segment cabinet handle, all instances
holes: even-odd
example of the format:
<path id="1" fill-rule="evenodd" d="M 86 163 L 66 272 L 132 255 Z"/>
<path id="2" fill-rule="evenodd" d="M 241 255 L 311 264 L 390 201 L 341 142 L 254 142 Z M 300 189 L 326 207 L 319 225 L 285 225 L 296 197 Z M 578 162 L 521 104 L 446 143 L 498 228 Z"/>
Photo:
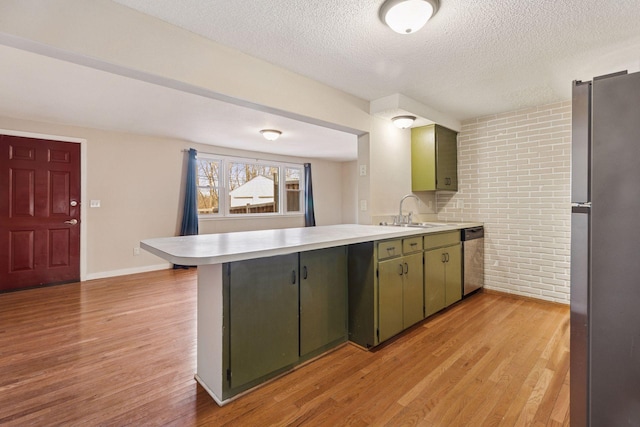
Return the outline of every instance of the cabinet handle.
<path id="1" fill-rule="evenodd" d="M 408 264 L 406 263 L 404 263 L 404 274 L 408 274 Z"/>
<path id="2" fill-rule="evenodd" d="M 399 275 L 403 275 L 403 266 L 404 265 L 400 264 L 397 266 L 399 267 L 398 272 Z"/>
<path id="3" fill-rule="evenodd" d="M 412 242 L 411 244 L 410 242 L 410 246 L 414 247 L 418 245 L 417 244 L 416 242 Z"/>
<path id="4" fill-rule="evenodd" d="M 445 253 L 445 262 L 449 262 L 449 253 L 447 253 L 449 252 Z"/>
<path id="5" fill-rule="evenodd" d="M 445 253 L 442 253 L 441 256 L 441 262 L 445 263 L 446 262 Z"/>
<path id="6" fill-rule="evenodd" d="M 307 266 L 303 266 L 303 279 L 306 280 L 308 276 Z"/>
<path id="7" fill-rule="evenodd" d="M 291 275 L 292 280 L 292 284 L 296 285 L 296 272 L 294 269 L 292 272 L 292 277 Z"/>

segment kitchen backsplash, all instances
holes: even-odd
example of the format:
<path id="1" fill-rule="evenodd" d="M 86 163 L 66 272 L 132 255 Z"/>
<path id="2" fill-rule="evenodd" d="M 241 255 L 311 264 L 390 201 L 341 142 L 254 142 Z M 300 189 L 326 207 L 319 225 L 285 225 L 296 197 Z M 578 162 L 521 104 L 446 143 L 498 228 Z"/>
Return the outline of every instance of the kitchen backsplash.
<path id="1" fill-rule="evenodd" d="M 570 238 L 570 172 L 571 150 L 571 101 L 557 103 L 464 121 L 458 140 L 458 163 L 459 191 L 455 193 L 437 193 L 438 220 L 446 221 L 477 221 L 485 223 L 485 286 L 490 289 L 569 304 Z"/>

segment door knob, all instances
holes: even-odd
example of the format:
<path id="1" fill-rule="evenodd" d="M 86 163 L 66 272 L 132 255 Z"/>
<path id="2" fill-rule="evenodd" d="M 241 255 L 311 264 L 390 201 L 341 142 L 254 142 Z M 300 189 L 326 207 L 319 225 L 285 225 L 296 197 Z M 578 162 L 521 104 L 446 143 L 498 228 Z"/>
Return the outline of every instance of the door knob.
<path id="1" fill-rule="evenodd" d="M 70 206 L 72 207 L 76 207 L 78 204 L 78 202 L 74 200 L 70 202 Z"/>
<path id="2" fill-rule="evenodd" d="M 72 219 L 64 222 L 65 224 L 76 225 L 78 223 L 77 219 Z"/>

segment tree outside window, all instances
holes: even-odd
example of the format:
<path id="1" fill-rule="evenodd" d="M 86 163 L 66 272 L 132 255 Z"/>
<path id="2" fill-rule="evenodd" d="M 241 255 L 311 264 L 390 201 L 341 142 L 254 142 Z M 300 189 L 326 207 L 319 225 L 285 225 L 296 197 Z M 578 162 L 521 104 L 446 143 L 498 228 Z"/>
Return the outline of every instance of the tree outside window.
<path id="1" fill-rule="evenodd" d="M 215 214 L 219 213 L 219 191 L 221 164 L 220 160 L 204 159 L 198 161 L 198 214 Z"/>
<path id="2" fill-rule="evenodd" d="M 253 214 L 302 214 L 302 181 L 303 173 L 302 165 L 295 165 L 282 163 L 255 161 L 247 161 L 243 159 L 222 157 L 210 158 L 204 156 L 198 158 L 198 211 L 200 215 L 212 215 L 229 216 Z"/>

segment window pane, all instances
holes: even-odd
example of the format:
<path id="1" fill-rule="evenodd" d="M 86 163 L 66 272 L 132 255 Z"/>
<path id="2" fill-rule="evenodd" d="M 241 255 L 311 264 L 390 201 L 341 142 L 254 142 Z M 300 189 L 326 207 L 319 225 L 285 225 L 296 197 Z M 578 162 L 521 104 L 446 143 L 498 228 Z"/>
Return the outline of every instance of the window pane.
<path id="1" fill-rule="evenodd" d="M 229 162 L 229 179 L 228 184 L 229 194 L 228 198 L 229 202 L 229 214 L 279 213 L 279 190 L 278 186 L 279 180 L 278 176 L 279 168 L 274 166 L 235 162 Z"/>
<path id="2" fill-rule="evenodd" d="M 198 178 L 197 182 L 198 188 L 198 214 L 215 214 L 219 213 L 219 203 L 220 165 L 221 161 L 208 159 L 198 160 Z"/>
<path id="3" fill-rule="evenodd" d="M 301 169 L 295 168 L 286 168 L 285 182 L 286 190 L 286 212 L 301 212 L 301 190 L 300 185 Z"/>

